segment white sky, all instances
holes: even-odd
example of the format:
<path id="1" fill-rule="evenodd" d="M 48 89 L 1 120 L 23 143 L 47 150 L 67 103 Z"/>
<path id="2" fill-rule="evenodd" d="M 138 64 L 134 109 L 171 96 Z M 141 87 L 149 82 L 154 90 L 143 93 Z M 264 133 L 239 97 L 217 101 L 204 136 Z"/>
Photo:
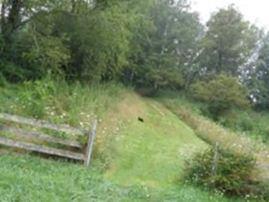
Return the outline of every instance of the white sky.
<path id="1" fill-rule="evenodd" d="M 211 13 L 218 10 L 219 8 L 226 7 L 231 4 L 234 4 L 243 14 L 247 20 L 252 21 L 250 22 L 254 23 L 260 27 L 263 27 L 269 30 L 269 0 L 191 0 L 192 10 L 197 11 L 200 13 L 200 17 L 202 21 L 202 22 L 206 22 L 210 17 Z"/>

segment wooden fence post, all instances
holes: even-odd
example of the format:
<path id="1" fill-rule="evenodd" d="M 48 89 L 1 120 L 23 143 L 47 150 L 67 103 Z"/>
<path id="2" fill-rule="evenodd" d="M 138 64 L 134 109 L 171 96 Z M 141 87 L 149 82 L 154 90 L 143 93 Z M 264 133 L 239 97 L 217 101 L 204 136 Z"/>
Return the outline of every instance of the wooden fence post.
<path id="1" fill-rule="evenodd" d="M 214 150 L 214 155 L 212 165 L 212 175 L 216 176 L 218 167 L 219 155 L 219 144 L 220 143 L 216 142 Z"/>
<path id="2" fill-rule="evenodd" d="M 94 140 L 96 135 L 97 124 L 97 120 L 96 119 L 93 123 L 92 130 L 88 135 L 88 139 L 86 151 L 84 163 L 84 165 L 88 167 L 90 164 L 91 158 L 93 147 Z"/>

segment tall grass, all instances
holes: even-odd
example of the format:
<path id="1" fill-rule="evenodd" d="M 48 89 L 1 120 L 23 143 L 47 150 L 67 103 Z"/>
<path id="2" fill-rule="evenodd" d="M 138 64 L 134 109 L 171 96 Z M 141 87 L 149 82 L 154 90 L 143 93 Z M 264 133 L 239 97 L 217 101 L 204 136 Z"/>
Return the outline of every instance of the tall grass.
<path id="1" fill-rule="evenodd" d="M 158 94 L 156 98 L 160 100 L 164 101 L 170 106 L 176 106 L 186 108 L 194 114 L 204 116 L 208 118 L 212 121 L 225 127 L 233 131 L 234 132 L 238 132 L 243 134 L 255 140 L 262 141 L 269 144 L 269 124 L 268 126 L 269 118 L 269 112 L 267 111 L 260 112 L 252 109 L 241 110 L 237 109 L 233 109 L 229 110 L 222 114 L 222 116 L 218 118 L 218 120 L 214 119 L 214 115 L 211 114 L 208 110 L 208 104 L 203 103 L 195 101 L 190 98 L 183 92 L 167 91 L 163 91 Z"/>
<path id="2" fill-rule="evenodd" d="M 212 120 L 203 116 L 198 113 L 195 113 L 189 105 L 189 103 L 183 104 L 186 102 L 179 97 L 177 95 L 176 97 L 160 98 L 158 99 L 172 111 L 181 119 L 193 129 L 198 136 L 210 144 L 214 146 L 217 141 L 221 146 L 222 148 L 231 150 L 235 152 L 248 154 L 251 153 L 257 159 L 256 172 L 252 174 L 254 178 L 258 178 L 259 180 L 269 182 L 269 172 L 268 168 L 269 164 L 269 150 L 267 145 L 259 141 L 256 141 L 244 135 L 245 134 L 235 132 L 229 129 L 225 128 L 218 123 L 213 122 Z"/>
<path id="3" fill-rule="evenodd" d="M 95 85 L 89 86 L 78 83 L 70 84 L 62 80 L 53 80 L 50 78 L 46 78 L 42 80 L 25 82 L 21 85 L 8 85 L 5 87 L 0 88 L 0 112 L 3 112 L 48 120 L 57 123 L 64 123 L 85 128 L 89 127 L 92 120 L 97 117 L 101 117 L 114 103 L 121 99 L 120 93 L 123 88 L 119 85 L 114 83 L 110 83 L 103 85 Z"/>

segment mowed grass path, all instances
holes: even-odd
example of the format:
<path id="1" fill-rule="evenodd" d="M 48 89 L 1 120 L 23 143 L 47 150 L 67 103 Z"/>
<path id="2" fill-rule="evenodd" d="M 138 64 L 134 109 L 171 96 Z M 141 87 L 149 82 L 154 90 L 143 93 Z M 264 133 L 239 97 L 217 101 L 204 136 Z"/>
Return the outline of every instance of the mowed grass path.
<path id="1" fill-rule="evenodd" d="M 114 111 L 114 119 L 116 115 L 118 120 L 123 120 L 120 130 L 116 134 L 113 142 L 114 148 L 114 157 L 110 167 L 106 173 L 107 178 L 114 180 L 118 183 L 125 185 L 129 185 L 140 184 L 152 187 L 162 187 L 170 185 L 173 183 L 180 183 L 180 179 L 184 166 L 184 160 L 192 155 L 196 152 L 202 152 L 207 146 L 204 142 L 200 140 L 188 126 L 179 120 L 176 116 L 161 105 L 151 100 L 143 99 L 135 95 L 128 95 L 119 105 L 118 110 Z M 144 122 L 138 121 L 138 117 L 142 118 Z"/>

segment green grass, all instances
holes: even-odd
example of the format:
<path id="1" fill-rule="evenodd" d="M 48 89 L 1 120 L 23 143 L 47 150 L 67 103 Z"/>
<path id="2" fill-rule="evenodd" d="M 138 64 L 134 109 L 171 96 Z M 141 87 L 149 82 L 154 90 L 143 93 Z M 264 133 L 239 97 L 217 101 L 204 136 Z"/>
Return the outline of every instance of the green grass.
<path id="1" fill-rule="evenodd" d="M 83 166 L 65 162 L 55 162 L 30 156 L 25 156 L 5 155 L 0 157 L 1 161 L 0 176 L 0 191 L 1 197 L 0 201 L 18 201 L 22 202 L 37 201 L 42 201 L 46 202 L 55 201 L 107 201 L 128 200 L 129 196 L 133 198 L 133 199 L 146 198 L 146 193 L 142 188 L 136 187 L 125 188 L 117 186 L 102 178 L 101 174 L 97 170 L 84 168 Z"/>
<path id="2" fill-rule="evenodd" d="M 73 126 L 87 128 L 91 126 L 91 122 L 96 116 L 100 117 L 109 110 L 109 108 L 115 104 L 121 99 L 120 92 L 124 91 L 123 86 L 112 83 L 104 85 L 96 85 L 92 86 L 82 85 L 78 83 L 70 84 L 60 80 L 55 81 L 48 78 L 40 81 L 30 82 L 26 82 L 20 85 L 9 85 L 5 87 L 0 87 L 0 111 L 9 113 L 43 119 L 51 121 L 55 123 L 65 123 Z"/>
<path id="3" fill-rule="evenodd" d="M 184 168 L 184 161 L 196 153 L 205 149 L 209 146 L 195 135 L 194 131 L 183 122 L 173 113 L 161 104 L 153 100 L 140 97 L 130 90 L 116 84 L 110 84 L 95 86 L 85 86 L 78 84 L 69 85 L 60 81 L 53 81 L 49 80 L 30 82 L 16 86 L 8 86 L 0 88 L 0 111 L 45 119 L 57 123 L 66 123 L 78 127 L 89 127 L 93 118 L 98 117 L 98 126 L 97 137 L 94 147 L 94 155 L 93 164 L 90 169 L 85 168 L 80 164 L 75 164 L 71 162 L 47 160 L 43 158 L 30 155 L 5 154 L 0 156 L 0 201 L 107 201 L 172 201 L 209 202 L 244 201 L 244 199 L 228 199 L 220 194 L 206 191 L 191 185 L 186 185 L 182 179 Z M 138 121 L 138 117 L 144 118 L 144 123 Z"/>
<path id="4" fill-rule="evenodd" d="M 115 151 L 112 165 L 108 172 L 107 176 L 111 176 L 117 183 L 122 183 L 126 185 L 139 184 L 155 187 L 163 187 L 168 186 L 174 183 L 180 182 L 180 177 L 183 171 L 184 161 L 188 157 L 196 152 L 203 150 L 208 146 L 196 136 L 191 129 L 178 119 L 175 115 L 153 101 L 145 100 L 142 112 L 140 112 L 144 120 L 144 123 L 138 122 L 136 116 L 130 118 L 130 120 L 124 120 L 124 126 L 119 132 L 114 143 L 115 147 L 114 151 Z M 137 101 L 129 100 L 128 105 L 130 108 L 136 106 Z"/>
<path id="5" fill-rule="evenodd" d="M 8 85 L 4 87 L 0 87 L 0 112 L 20 115 L 25 117 L 42 119 L 57 124 L 68 124 L 72 126 L 85 129 L 90 130 L 94 119 L 101 119 L 107 111 L 117 103 L 121 98 L 122 93 L 126 90 L 120 85 L 114 83 L 110 83 L 106 85 L 96 85 L 92 86 L 82 85 L 78 83 L 70 84 L 60 80 L 52 80 L 49 78 L 44 79 L 44 80 L 32 82 L 28 82 L 18 85 Z M 50 130 L 43 129 L 39 130 L 53 136 L 58 136 L 66 138 L 74 138 L 70 135 L 61 133 L 56 133 Z M 87 140 L 84 138 L 78 138 L 82 143 Z M 23 127 L 17 124 L 16 126 L 21 128 Z M 22 128 L 29 129 L 29 127 L 24 127 Z M 0 119 L 0 124 L 3 123 Z"/>
<path id="6" fill-rule="evenodd" d="M 54 202 L 58 201 L 63 202 L 76 201 L 80 202 L 95 201 L 101 202 L 138 201 L 151 201 L 156 202 L 160 201 L 197 202 L 216 202 L 241 201 L 233 199 L 229 200 L 216 193 L 209 193 L 188 185 L 175 185 L 168 188 L 152 188 L 140 185 L 126 186 L 117 185 L 109 180 L 105 179 L 101 173 L 95 168 L 87 169 L 80 165 L 76 165 L 69 162 L 59 161 L 57 162 L 27 155 L 21 156 L 9 154 L 0 156 L 1 167 L 0 168 L 0 202 L 11 202 L 15 201 L 24 202 L 33 202 L 37 201 L 44 202 Z"/>

